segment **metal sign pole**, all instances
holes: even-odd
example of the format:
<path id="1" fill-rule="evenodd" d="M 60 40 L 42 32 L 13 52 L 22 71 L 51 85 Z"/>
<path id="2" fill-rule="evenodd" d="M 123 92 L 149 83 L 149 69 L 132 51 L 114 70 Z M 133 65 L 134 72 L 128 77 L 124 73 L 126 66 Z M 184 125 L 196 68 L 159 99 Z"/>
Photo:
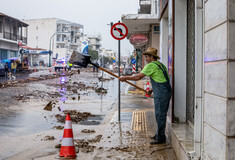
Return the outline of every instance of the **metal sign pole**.
<path id="1" fill-rule="evenodd" d="M 118 77 L 120 77 L 120 68 L 121 64 L 120 47 L 120 40 L 124 39 L 126 37 L 128 33 L 128 29 L 125 24 L 121 23 L 120 24 L 120 20 L 118 23 L 114 24 L 111 28 L 111 35 L 112 35 L 114 39 L 118 40 L 118 62 L 119 60 L 118 67 Z M 121 99 L 120 101 L 121 94 L 120 83 L 120 79 L 118 82 L 118 119 L 119 123 L 121 119 L 120 117 L 121 117 L 120 113 L 121 109 L 120 107 L 121 101 L 120 103 Z"/>
<path id="2" fill-rule="evenodd" d="M 120 107 L 120 99 L 121 101 L 120 95 L 121 97 L 120 92 L 120 80 L 118 80 L 118 120 L 120 123 L 120 113 L 121 115 L 120 110 L 121 110 Z M 120 78 L 120 67 L 121 62 L 120 58 L 121 60 L 120 55 L 120 40 L 118 40 L 118 62 L 119 60 L 118 67 L 118 75 Z"/>

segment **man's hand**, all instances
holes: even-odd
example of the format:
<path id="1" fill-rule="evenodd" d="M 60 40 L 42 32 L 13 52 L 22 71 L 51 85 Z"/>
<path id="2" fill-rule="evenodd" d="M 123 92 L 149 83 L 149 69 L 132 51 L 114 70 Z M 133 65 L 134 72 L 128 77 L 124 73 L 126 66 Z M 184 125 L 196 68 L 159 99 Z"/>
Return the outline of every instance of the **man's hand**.
<path id="1" fill-rule="evenodd" d="M 118 78 L 120 79 L 118 80 L 122 81 L 126 81 L 127 80 L 125 76 L 122 76 Z"/>
<path id="2" fill-rule="evenodd" d="M 153 91 L 154 90 L 147 90 L 147 95 L 151 95 Z"/>

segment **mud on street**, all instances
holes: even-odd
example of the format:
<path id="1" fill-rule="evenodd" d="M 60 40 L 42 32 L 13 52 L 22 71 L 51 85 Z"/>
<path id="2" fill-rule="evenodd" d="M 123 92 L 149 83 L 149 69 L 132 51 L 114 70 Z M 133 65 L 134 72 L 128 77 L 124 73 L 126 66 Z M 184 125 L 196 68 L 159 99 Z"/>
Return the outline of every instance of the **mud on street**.
<path id="1" fill-rule="evenodd" d="M 66 114 L 70 113 L 72 124 L 76 151 L 80 157 L 84 154 L 95 151 L 93 150 L 102 137 L 103 128 L 105 123 L 109 121 L 108 112 L 112 112 L 117 98 L 117 80 L 107 75 L 100 77 L 101 73 L 94 73 L 87 69 L 80 69 L 80 73 L 75 70 L 63 74 L 59 73 L 55 74 L 51 73 L 47 75 L 40 75 L 37 77 L 30 78 L 13 82 L 10 84 L 3 81 L 0 85 L 0 99 L 1 103 L 0 110 L 0 137 L 1 141 L 0 145 L 1 149 L 0 159 L 30 159 L 41 158 L 55 154 L 55 155 L 59 155 L 59 150 L 61 145 L 61 141 L 63 137 L 63 131 Z"/>
<path id="2" fill-rule="evenodd" d="M 65 159 L 59 157 L 60 150 L 63 137 L 66 114 L 69 113 L 71 118 L 72 124 L 74 143 L 77 159 L 88 160 L 119 159 L 141 159 L 143 158 L 151 160 L 176 160 L 171 144 L 169 142 L 165 144 L 152 146 L 148 144 L 151 141 L 149 137 L 154 134 L 156 127 L 153 111 L 152 100 L 137 95 L 133 96 L 126 94 L 122 94 L 122 110 L 121 115 L 122 123 L 117 123 L 118 95 L 118 80 L 106 74 L 102 78 L 100 73 L 93 72 L 89 69 L 81 69 L 79 74 L 76 69 L 71 72 L 53 74 L 49 73 L 36 76 L 23 79 L 10 84 L 5 82 L 0 84 L 0 99 L 1 103 L 0 108 L 0 146 L 1 150 L 0 159 L 15 160 L 42 160 Z M 133 116 L 135 113 L 144 112 L 149 121 Z M 122 93 L 126 93 L 128 89 L 126 83 L 121 83 L 121 89 Z M 137 131 L 133 128 L 133 124 L 139 126 Z M 146 130 L 138 130 L 141 128 Z"/>

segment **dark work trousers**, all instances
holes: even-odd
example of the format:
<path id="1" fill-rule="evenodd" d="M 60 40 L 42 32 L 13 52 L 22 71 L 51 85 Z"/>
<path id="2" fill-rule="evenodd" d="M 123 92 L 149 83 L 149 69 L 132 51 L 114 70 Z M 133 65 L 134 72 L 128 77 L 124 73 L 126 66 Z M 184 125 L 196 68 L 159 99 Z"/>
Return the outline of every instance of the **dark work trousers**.
<path id="1" fill-rule="evenodd" d="M 151 80 L 152 86 L 154 99 L 155 111 L 155 116 L 157 123 L 158 127 L 157 128 L 156 134 L 155 134 L 158 140 L 165 140 L 166 138 L 165 133 L 166 121 L 167 113 L 169 106 L 169 102 L 171 98 L 172 92 L 170 84 L 167 82 L 163 83 L 159 83 L 155 82 L 151 77 Z"/>

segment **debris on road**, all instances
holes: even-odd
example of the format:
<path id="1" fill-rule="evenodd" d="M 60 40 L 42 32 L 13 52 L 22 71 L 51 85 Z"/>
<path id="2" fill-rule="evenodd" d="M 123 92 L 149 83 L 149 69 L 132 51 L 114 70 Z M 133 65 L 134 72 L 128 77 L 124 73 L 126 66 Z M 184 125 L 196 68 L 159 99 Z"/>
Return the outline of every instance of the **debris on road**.
<path id="1" fill-rule="evenodd" d="M 65 128 L 62 126 L 55 126 L 52 128 L 59 130 L 61 130 Z"/>
<path id="2" fill-rule="evenodd" d="M 61 144 L 58 144 L 54 147 L 57 148 L 61 148 Z"/>
<path id="3" fill-rule="evenodd" d="M 50 101 L 44 108 L 44 110 L 51 111 L 52 111 L 52 108 L 54 107 L 51 107 L 57 103 Z"/>
<path id="4" fill-rule="evenodd" d="M 97 88 L 94 90 L 98 93 L 102 94 L 106 94 L 107 92 L 107 90 L 101 87 Z"/>
<path id="5" fill-rule="evenodd" d="M 97 78 L 99 79 L 97 80 L 102 81 L 108 81 L 112 79 L 110 78 L 105 78 L 101 76 Z"/>
<path id="6" fill-rule="evenodd" d="M 55 140 L 55 137 L 54 136 L 50 136 L 48 135 L 46 136 L 42 139 L 40 140 L 49 141 Z"/>
<path id="7" fill-rule="evenodd" d="M 71 121 L 77 123 L 78 123 L 83 120 L 85 120 L 90 117 L 92 117 L 96 116 L 88 112 L 81 112 L 74 110 L 65 110 L 63 111 L 64 115 L 58 114 L 54 116 L 57 118 L 58 122 L 64 123 L 66 118 L 66 114 L 69 113 L 71 118 Z"/>
<path id="8" fill-rule="evenodd" d="M 80 132 L 85 133 L 95 133 L 95 130 L 84 129 Z"/>
<path id="9" fill-rule="evenodd" d="M 77 72 L 74 70 L 72 71 L 64 73 L 66 74 L 57 73 L 54 75 L 55 74 L 51 75 L 41 75 L 38 77 L 29 77 L 29 78 L 17 81 L 13 81 L 9 83 L 8 82 L 4 82 L 0 83 L 0 88 L 14 87 L 15 86 L 18 84 L 22 84 L 32 82 L 39 81 L 43 80 L 52 79 L 64 76 L 70 76 L 74 74 L 75 73 Z"/>
<path id="10" fill-rule="evenodd" d="M 95 143 L 100 142 L 100 141 L 102 137 L 102 135 L 97 135 L 96 137 L 88 140 L 88 142 L 93 143 Z"/>

